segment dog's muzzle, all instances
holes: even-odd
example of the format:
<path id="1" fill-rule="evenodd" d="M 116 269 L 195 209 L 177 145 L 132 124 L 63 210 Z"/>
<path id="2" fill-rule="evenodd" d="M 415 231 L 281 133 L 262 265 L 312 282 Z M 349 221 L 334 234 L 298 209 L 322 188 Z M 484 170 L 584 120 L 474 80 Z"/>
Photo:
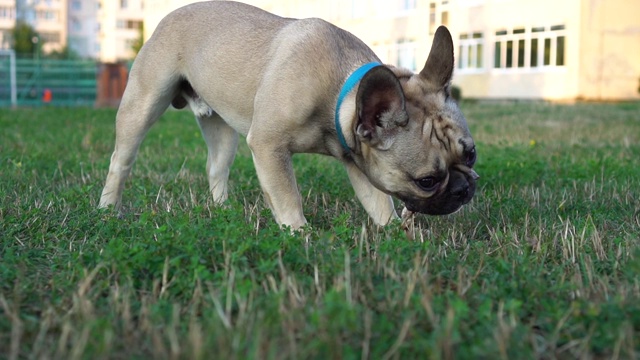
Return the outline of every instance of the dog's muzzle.
<path id="1" fill-rule="evenodd" d="M 453 168 L 450 173 L 449 183 L 444 191 L 428 199 L 404 199 L 407 210 L 430 215 L 445 215 L 450 214 L 458 210 L 464 205 L 470 202 L 475 193 L 476 187 L 476 180 L 478 176 L 472 169 L 469 175 Z"/>

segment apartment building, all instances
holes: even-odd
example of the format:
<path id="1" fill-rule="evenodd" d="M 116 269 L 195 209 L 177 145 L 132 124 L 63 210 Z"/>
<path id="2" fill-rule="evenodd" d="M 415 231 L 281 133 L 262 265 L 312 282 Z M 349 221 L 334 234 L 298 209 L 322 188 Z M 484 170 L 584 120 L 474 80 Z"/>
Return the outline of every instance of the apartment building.
<path id="1" fill-rule="evenodd" d="M 69 0 L 69 46 L 79 55 L 84 58 L 93 58 L 108 63 L 131 60 L 136 55 L 132 49 L 142 30 L 144 5 L 144 0 Z"/>
<path id="2" fill-rule="evenodd" d="M 12 38 L 11 31 L 15 26 L 16 14 L 15 0 L 0 0 L 0 49 L 9 49 L 11 45 Z"/>
<path id="3" fill-rule="evenodd" d="M 98 20 L 100 28 L 98 39 L 100 45 L 100 49 L 98 58 L 104 62 L 115 62 L 132 59 L 135 55 L 133 50 L 133 46 L 140 35 L 143 24 L 143 13 L 147 4 L 142 0 L 101 0 L 98 15 Z"/>
<path id="4" fill-rule="evenodd" d="M 24 20 L 33 26 L 43 43 L 42 52 L 47 53 L 61 50 L 68 45 L 71 50 L 83 58 L 92 58 L 105 62 L 114 62 L 131 59 L 136 55 L 131 48 L 140 35 L 142 25 L 144 5 L 143 0 L 0 0 L 0 48 L 5 49 L 11 48 L 12 42 L 12 31 L 18 19 Z"/>
<path id="5" fill-rule="evenodd" d="M 131 60 L 135 55 L 133 48 L 134 42 L 139 38 L 143 23 L 144 0 L 69 0 L 69 46 L 79 55 L 84 58 L 93 58 L 108 63 Z"/>
<path id="6" fill-rule="evenodd" d="M 68 0 L 68 45 L 72 51 L 82 58 L 99 58 L 101 46 L 99 40 L 100 31 L 101 27 L 98 21 L 98 15 L 101 5 L 99 1 L 95 0 Z"/>
<path id="7" fill-rule="evenodd" d="M 32 13 L 35 17 L 27 20 L 32 24 L 39 35 L 41 41 L 43 41 L 42 50 L 46 53 L 54 51 L 59 51 L 66 46 L 67 40 L 67 0 L 32 0 Z"/>
<path id="8" fill-rule="evenodd" d="M 42 51 L 46 53 L 48 52 L 61 50 L 66 45 L 67 35 L 67 0 L 0 0 L 0 47 L 4 49 L 10 48 L 12 44 L 12 32 L 18 19 L 25 21 L 32 25 L 39 35 L 38 41 L 42 41 Z"/>

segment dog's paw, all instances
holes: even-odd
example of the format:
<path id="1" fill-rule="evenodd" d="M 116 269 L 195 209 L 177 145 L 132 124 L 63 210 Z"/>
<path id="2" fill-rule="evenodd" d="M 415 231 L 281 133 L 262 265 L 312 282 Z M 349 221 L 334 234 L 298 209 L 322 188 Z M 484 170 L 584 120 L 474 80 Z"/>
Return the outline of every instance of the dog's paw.
<path id="1" fill-rule="evenodd" d="M 304 224 L 296 226 L 288 225 L 281 225 L 281 228 L 286 231 L 287 231 L 292 235 L 303 235 L 303 234 L 312 232 L 313 230 L 312 226 L 308 223 L 304 223 Z"/>

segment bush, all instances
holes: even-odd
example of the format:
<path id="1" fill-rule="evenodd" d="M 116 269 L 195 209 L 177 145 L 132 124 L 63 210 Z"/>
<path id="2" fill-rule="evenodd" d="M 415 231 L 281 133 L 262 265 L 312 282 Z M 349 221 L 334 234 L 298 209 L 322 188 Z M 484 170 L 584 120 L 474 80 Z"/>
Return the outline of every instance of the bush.
<path id="1" fill-rule="evenodd" d="M 459 102 L 462 98 L 462 91 L 460 87 L 456 86 L 452 86 L 450 87 L 451 95 L 455 100 Z"/>

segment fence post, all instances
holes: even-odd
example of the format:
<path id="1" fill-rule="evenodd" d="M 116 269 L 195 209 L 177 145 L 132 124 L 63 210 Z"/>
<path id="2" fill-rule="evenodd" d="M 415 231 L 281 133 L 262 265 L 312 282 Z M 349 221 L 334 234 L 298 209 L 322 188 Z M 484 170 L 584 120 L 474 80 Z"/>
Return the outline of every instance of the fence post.
<path id="1" fill-rule="evenodd" d="M 17 108 L 17 83 L 16 70 L 17 72 L 16 63 L 16 58 L 15 51 L 12 49 L 3 50 L 5 49 L 0 49 L 0 55 L 8 55 L 9 59 L 9 76 L 10 98 L 10 103 L 12 108 Z"/>
<path id="2" fill-rule="evenodd" d="M 15 53 L 12 49 L 10 52 L 10 73 L 11 91 L 10 89 L 11 95 L 11 100 L 12 108 L 17 108 L 17 86 L 16 81 L 17 83 L 16 72 L 16 58 Z"/>

